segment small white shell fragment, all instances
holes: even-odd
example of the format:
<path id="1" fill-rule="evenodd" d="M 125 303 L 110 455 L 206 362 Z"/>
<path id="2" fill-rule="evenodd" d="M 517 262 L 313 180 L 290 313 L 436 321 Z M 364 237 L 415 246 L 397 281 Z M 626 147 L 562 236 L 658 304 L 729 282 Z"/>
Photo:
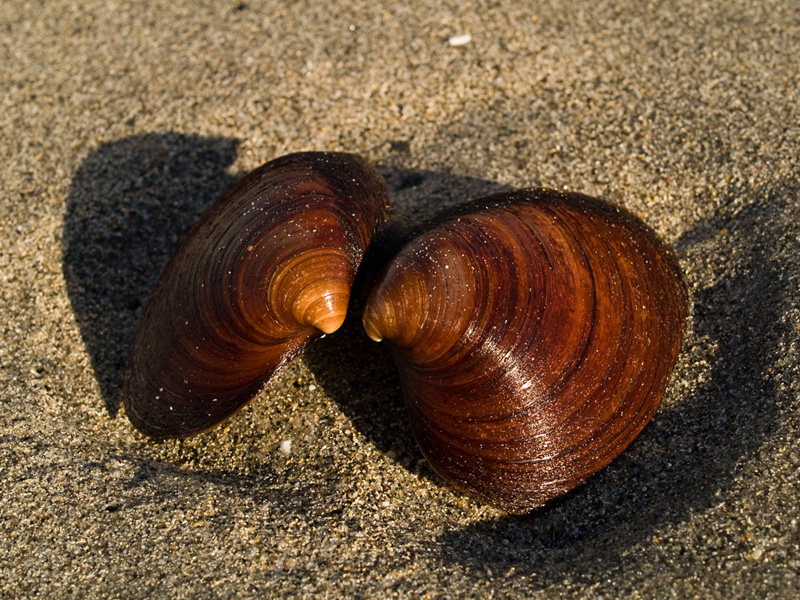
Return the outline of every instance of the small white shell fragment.
<path id="1" fill-rule="evenodd" d="M 281 440 L 280 444 L 279 445 L 279 450 L 284 454 L 289 455 L 291 452 L 291 444 L 292 444 L 291 440 Z"/>
<path id="2" fill-rule="evenodd" d="M 453 36 L 448 39 L 449 46 L 460 46 L 465 45 L 471 42 L 471 35 L 467 33 L 462 35 Z"/>

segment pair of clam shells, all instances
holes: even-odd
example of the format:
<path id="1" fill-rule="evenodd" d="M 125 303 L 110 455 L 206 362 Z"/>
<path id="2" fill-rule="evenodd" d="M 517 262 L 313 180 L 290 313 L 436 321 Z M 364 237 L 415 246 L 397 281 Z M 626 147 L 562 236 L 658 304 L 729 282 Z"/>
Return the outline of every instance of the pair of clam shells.
<path id="1" fill-rule="evenodd" d="M 534 189 L 497 194 L 465 205 L 442 216 L 406 244 L 382 269 L 366 302 L 362 322 L 369 338 L 387 342 L 397 362 L 415 438 L 432 467 L 454 486 L 508 512 L 525 513 L 574 488 L 621 453 L 648 423 L 660 403 L 679 352 L 687 310 L 687 293 L 675 257 L 648 227 L 625 210 L 580 194 Z M 376 233 L 386 225 L 387 187 L 379 172 L 358 156 L 339 153 L 299 153 L 276 159 L 246 176 L 213 204 L 182 242 L 157 281 L 136 333 L 123 379 L 122 399 L 132 424 L 152 437 L 183 437 L 214 427 L 258 394 L 311 340 L 334 331 L 343 323 L 357 270 Z"/>

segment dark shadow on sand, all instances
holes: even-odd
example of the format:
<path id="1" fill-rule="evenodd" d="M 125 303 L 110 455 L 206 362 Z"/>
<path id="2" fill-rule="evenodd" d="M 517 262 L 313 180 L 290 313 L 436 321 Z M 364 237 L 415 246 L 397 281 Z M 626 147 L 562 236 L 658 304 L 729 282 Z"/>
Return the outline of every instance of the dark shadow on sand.
<path id="1" fill-rule="evenodd" d="M 126 353 L 142 308 L 159 273 L 182 236 L 205 208 L 236 179 L 227 170 L 236 158 L 238 140 L 169 134 L 137 135 L 106 144 L 91 152 L 74 175 L 67 202 L 64 230 L 63 268 L 69 297 L 109 413 L 113 418 L 118 412 L 118 394 Z"/>
<path id="2" fill-rule="evenodd" d="M 693 297 L 693 330 L 673 386 L 672 397 L 681 397 L 681 381 L 704 370 L 692 367 L 692 345 L 713 345 L 715 360 L 703 385 L 661 411 L 632 447 L 608 468 L 580 488 L 547 508 L 525 517 L 504 517 L 452 530 L 431 543 L 427 558 L 435 564 L 470 566 L 469 577 L 484 578 L 487 571 L 531 578 L 543 587 L 569 577 L 576 581 L 596 581 L 625 566 L 626 551 L 719 502 L 733 483 L 737 464 L 753 455 L 778 426 L 781 398 L 772 367 L 780 338 L 787 333 L 782 318 L 797 291 L 788 288 L 775 254 L 778 250 L 788 257 L 800 253 L 797 240 L 783 235 L 786 207 L 798 202 L 798 186 L 752 192 L 732 216 L 733 198 L 716 216 L 695 226 L 675 244 L 680 256 L 700 246 L 714 255 L 707 259 L 729 274 Z M 73 308 L 110 416 L 117 414 L 117 397 L 125 355 L 142 308 L 159 272 L 183 234 L 209 204 L 236 179 L 228 171 L 236 156 L 237 140 L 152 133 L 123 139 L 92 151 L 75 175 L 67 205 L 64 241 L 64 271 Z M 385 349 L 365 338 L 360 328 L 360 294 L 356 294 L 348 321 L 342 330 L 319 341 L 303 357 L 316 379 L 362 433 L 381 451 L 392 451 L 406 468 L 419 470 L 419 455 L 408 425 L 397 376 Z M 415 216 L 503 189 L 499 184 L 462 176 L 403 168 L 389 164 L 381 167 L 397 205 Z M 234 474 L 208 473 L 204 474 L 245 493 L 250 483 Z M 425 476 L 435 477 L 423 466 Z"/>

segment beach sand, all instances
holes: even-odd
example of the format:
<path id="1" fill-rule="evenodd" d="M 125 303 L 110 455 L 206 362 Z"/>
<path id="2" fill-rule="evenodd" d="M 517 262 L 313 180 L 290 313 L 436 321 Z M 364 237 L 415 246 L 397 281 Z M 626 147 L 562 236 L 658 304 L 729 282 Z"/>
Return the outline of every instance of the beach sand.
<path id="1" fill-rule="evenodd" d="M 0 225 L 0 597 L 95 598 L 788 598 L 800 596 L 800 372 L 800 5 L 794 0 L 750 1 L 398 2 L 159 1 L 57 2 L 6 2 L 0 10 L 0 125 L 3 174 Z M 652 423 L 617 461 L 565 498 L 527 517 L 509 517 L 447 487 L 422 458 L 409 428 L 397 374 L 385 349 L 363 336 L 356 313 L 343 329 L 316 344 L 257 399 L 217 429 L 183 441 L 152 442 L 134 430 L 116 401 L 127 349 L 155 279 L 189 225 L 235 179 L 272 158 L 301 150 L 344 150 L 368 157 L 388 179 L 394 205 L 409 216 L 426 218 L 461 201 L 503 189 L 533 186 L 573 189 L 623 205 L 645 220 L 673 247 L 684 270 L 693 305 L 684 347 L 666 396 Z"/>

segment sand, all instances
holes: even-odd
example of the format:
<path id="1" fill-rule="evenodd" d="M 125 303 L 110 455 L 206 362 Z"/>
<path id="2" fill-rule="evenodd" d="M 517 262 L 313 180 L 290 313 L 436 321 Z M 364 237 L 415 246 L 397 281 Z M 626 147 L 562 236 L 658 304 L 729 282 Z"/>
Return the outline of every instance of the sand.
<path id="1" fill-rule="evenodd" d="M 800 596 L 800 376 L 797 357 L 800 337 L 800 5 L 793 0 L 749 1 L 399 2 L 119 2 L 5 2 L 0 10 L 0 123 L 3 175 L 0 230 L 0 597 L 57 598 L 392 598 L 790 598 Z M 153 442 L 133 430 L 116 400 L 127 349 L 155 278 L 182 236 L 206 206 L 238 177 L 278 155 L 309 149 L 359 152 L 377 165 L 389 182 L 395 207 L 416 218 L 496 190 L 537 185 L 582 191 L 624 205 L 650 224 L 677 251 L 693 304 L 684 348 L 663 404 L 650 426 L 616 462 L 564 499 L 527 517 L 509 517 L 449 488 L 430 469 L 412 439 L 395 370 L 384 348 L 362 336 L 356 316 L 297 361 L 262 396 L 216 430 L 184 441 Z"/>

